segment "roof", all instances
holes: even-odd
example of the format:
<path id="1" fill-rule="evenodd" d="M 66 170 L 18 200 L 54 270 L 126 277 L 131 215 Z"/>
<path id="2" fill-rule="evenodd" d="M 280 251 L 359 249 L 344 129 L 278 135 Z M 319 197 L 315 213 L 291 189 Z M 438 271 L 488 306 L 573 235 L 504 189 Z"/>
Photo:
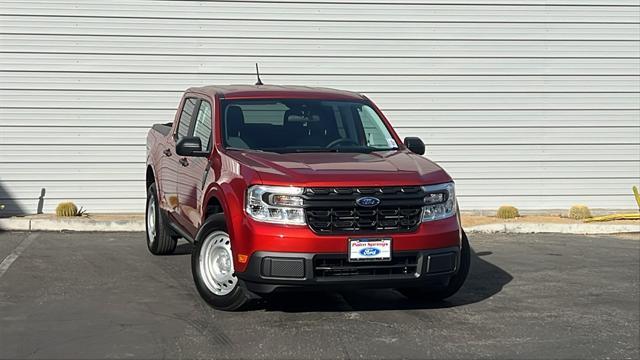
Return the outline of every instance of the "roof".
<path id="1" fill-rule="evenodd" d="M 187 91 L 197 92 L 228 99 L 267 98 L 304 98 L 330 100 L 355 100 L 360 101 L 364 99 L 362 95 L 354 92 L 318 87 L 296 86 L 266 85 L 227 85 L 225 86 L 209 86 L 189 88 Z"/>

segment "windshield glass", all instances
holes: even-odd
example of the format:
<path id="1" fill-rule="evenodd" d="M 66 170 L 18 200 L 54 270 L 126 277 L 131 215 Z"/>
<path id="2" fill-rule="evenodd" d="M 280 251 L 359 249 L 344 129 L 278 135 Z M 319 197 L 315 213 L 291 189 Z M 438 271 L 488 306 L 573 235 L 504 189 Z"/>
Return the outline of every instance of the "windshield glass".
<path id="1" fill-rule="evenodd" d="M 396 149 L 397 145 L 386 126 L 374 110 L 365 103 L 354 102 L 286 99 L 288 100 L 229 100 L 224 102 L 222 117 L 224 145 L 232 149 L 246 149 L 275 152 L 361 152 L 380 151 Z"/>

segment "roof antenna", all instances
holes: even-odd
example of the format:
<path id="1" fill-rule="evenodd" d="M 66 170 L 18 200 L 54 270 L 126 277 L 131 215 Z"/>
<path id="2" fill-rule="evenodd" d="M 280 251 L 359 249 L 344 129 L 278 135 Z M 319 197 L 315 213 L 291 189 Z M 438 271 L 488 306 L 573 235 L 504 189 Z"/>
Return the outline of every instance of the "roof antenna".
<path id="1" fill-rule="evenodd" d="M 257 82 L 256 81 L 255 85 L 264 85 L 260 78 L 259 68 L 258 67 L 258 63 L 256 63 L 255 66 L 256 66 Z"/>

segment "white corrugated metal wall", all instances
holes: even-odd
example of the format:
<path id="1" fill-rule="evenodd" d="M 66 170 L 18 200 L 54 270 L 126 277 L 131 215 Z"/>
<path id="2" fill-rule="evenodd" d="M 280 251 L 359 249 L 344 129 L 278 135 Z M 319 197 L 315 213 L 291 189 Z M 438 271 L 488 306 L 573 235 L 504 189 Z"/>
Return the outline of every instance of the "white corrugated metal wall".
<path id="1" fill-rule="evenodd" d="M 171 121 L 182 89 L 193 85 L 254 82 L 253 63 L 259 61 L 266 83 L 327 86 L 365 92 L 381 106 L 401 135 L 421 135 L 428 147 L 428 156 L 443 165 L 457 180 L 462 209 L 490 209 L 507 202 L 524 209 L 568 208 L 573 203 L 584 203 L 594 208 L 634 208 L 631 185 L 640 183 L 640 4 L 639 0 L 401 0 L 141 1 L 0 1 L 0 202 L 8 206 L 4 212 L 35 212 L 44 188 L 44 212 L 51 211 L 60 200 L 72 199 L 92 212 L 143 212 L 144 188 L 145 134 L 152 123 Z"/>

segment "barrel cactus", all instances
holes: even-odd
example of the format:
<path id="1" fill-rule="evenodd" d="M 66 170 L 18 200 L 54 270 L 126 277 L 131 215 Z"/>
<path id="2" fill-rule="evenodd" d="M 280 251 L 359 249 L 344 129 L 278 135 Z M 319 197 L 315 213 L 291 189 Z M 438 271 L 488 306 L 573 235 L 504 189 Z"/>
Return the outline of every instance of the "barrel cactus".
<path id="1" fill-rule="evenodd" d="M 568 216 L 573 219 L 578 220 L 582 220 L 587 219 L 592 217 L 590 210 L 586 205 L 574 205 L 570 208 Z"/>
<path id="2" fill-rule="evenodd" d="M 78 209 L 76 205 L 72 202 L 60 202 L 56 208 L 56 215 L 60 217 L 68 217 L 77 216 L 80 214 Z"/>
<path id="3" fill-rule="evenodd" d="M 498 208 L 496 216 L 499 218 L 504 219 L 509 219 L 516 218 L 520 216 L 518 209 L 513 206 L 507 205 L 503 205 Z"/>

